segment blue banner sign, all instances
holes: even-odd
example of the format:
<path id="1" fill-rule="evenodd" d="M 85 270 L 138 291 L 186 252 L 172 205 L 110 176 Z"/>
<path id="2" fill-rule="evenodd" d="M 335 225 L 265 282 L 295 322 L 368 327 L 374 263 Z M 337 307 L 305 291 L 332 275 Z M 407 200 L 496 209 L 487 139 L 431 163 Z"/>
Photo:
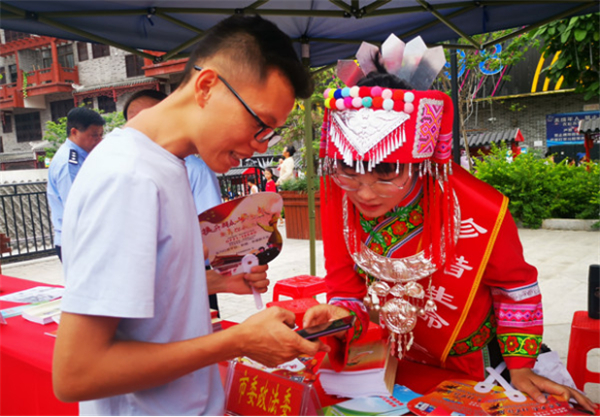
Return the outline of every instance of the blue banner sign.
<path id="1" fill-rule="evenodd" d="M 550 114 L 546 116 L 546 132 L 547 146 L 570 144 L 583 144 L 584 136 L 578 133 L 577 129 L 581 120 L 589 119 L 595 117 L 600 117 L 600 112 L 596 111 L 589 112 L 580 112 L 556 114 Z"/>

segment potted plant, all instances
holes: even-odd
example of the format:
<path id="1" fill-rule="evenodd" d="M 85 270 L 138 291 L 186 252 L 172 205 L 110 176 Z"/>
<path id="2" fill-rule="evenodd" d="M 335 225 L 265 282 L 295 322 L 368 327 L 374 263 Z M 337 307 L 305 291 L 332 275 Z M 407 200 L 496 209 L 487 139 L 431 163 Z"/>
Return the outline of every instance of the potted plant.
<path id="1" fill-rule="evenodd" d="M 308 204 L 307 183 L 306 178 L 295 178 L 281 184 L 279 192 L 283 199 L 285 217 L 286 237 L 294 239 L 309 239 L 309 219 Z M 317 240 L 322 240 L 321 227 L 320 205 L 319 182 L 319 178 L 314 178 L 315 202 L 315 236 Z"/>

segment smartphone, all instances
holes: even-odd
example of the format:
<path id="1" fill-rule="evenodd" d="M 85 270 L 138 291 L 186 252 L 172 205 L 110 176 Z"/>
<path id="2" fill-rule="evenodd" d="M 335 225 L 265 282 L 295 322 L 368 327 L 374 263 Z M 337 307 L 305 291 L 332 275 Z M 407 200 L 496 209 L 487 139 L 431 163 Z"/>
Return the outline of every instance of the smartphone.
<path id="1" fill-rule="evenodd" d="M 306 339 L 311 340 L 324 336 L 339 332 L 345 330 L 350 329 L 354 324 L 356 317 L 351 315 L 335 320 L 318 325 L 305 328 L 297 331 L 298 334 Z"/>

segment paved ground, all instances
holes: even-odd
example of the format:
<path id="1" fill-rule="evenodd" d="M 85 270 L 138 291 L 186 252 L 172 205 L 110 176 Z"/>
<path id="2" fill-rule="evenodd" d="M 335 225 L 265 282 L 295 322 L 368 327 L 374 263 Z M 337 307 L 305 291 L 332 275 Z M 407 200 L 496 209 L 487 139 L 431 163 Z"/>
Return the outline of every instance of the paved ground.
<path id="1" fill-rule="evenodd" d="M 566 363 L 571 320 L 575 311 L 587 309 L 588 269 L 590 264 L 600 264 L 600 232 L 519 229 L 527 261 L 538 268 L 540 284 L 544 302 L 545 326 L 544 341 L 553 350 L 558 352 L 563 362 Z M 270 264 L 269 277 L 273 281 L 298 275 L 309 274 L 310 265 L 309 242 L 305 240 L 286 239 L 284 227 L 280 227 L 284 240 L 282 253 Z M 6 275 L 53 284 L 60 284 L 64 282 L 61 265 L 56 256 L 40 260 L 4 265 L 1 272 Z M 220 294 L 219 299 L 223 319 L 240 322 L 256 312 L 252 296 L 243 296 Z M 317 276 L 324 276 L 324 267 L 322 251 L 322 241 L 317 241 L 316 246 L 317 257 L 316 272 Z M 600 373 L 600 349 L 595 349 L 593 354 L 588 356 L 589 368 Z M 596 402 L 600 402 L 600 388 L 596 385 L 587 390 Z M 272 283 L 270 291 L 262 296 L 265 303 L 272 300 Z M 324 295 L 317 298 L 323 302 Z"/>

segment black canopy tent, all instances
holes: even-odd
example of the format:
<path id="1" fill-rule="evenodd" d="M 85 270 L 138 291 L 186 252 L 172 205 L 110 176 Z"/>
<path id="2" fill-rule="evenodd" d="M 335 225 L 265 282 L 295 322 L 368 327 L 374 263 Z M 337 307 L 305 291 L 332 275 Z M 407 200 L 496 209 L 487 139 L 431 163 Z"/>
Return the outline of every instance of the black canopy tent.
<path id="1" fill-rule="evenodd" d="M 481 49 L 491 45 L 477 43 L 471 36 L 477 34 L 512 28 L 520 29 L 514 36 L 554 20 L 569 16 L 590 13 L 598 10 L 598 0 L 541 1 L 537 0 L 472 1 L 444 0 L 260 0 L 142 0 L 50 1 L 4 0 L 0 3 L 2 14 L 1 28 L 69 39 L 105 43 L 152 59 L 165 60 L 186 56 L 205 30 L 231 14 L 259 14 L 274 22 L 297 43 L 299 54 L 302 45 L 310 45 L 310 55 L 304 55 L 312 68 L 334 63 L 339 58 L 352 57 L 361 41 L 381 42 L 392 32 L 405 41 L 419 35 L 430 44 L 462 37 L 470 44 L 461 48 Z M 162 57 L 149 56 L 139 49 L 168 52 Z"/>
<path id="2" fill-rule="evenodd" d="M 259 14 L 272 21 L 296 42 L 297 51 L 307 66 L 314 68 L 334 64 L 338 59 L 351 58 L 362 41 L 380 44 L 391 32 L 406 42 L 419 34 L 429 45 L 460 38 L 466 39 L 468 45 L 460 45 L 461 49 L 469 48 L 482 49 L 491 45 L 475 42 L 473 35 L 511 28 L 517 28 L 511 35 L 493 42 L 498 43 L 555 20 L 598 11 L 598 0 L 499 0 L 328 0 L 141 0 L 49 1 L 3 0 L 0 4 L 0 28 L 60 38 L 108 44 L 141 56 L 159 61 L 185 57 L 207 29 L 224 18 L 235 13 L 244 14 Z M 310 112 L 306 112 L 307 183 L 312 185 L 312 122 Z M 315 275 L 314 191 L 309 189 L 311 263 L 310 274 Z M 459 157 L 458 123 L 455 123 L 454 141 L 455 159 Z M 451 53 L 452 77 L 456 81 L 456 55 Z M 157 57 L 148 54 L 142 50 L 165 51 L 165 55 Z M 453 96 L 456 105 L 457 86 L 453 86 Z M 456 48 L 457 44 L 447 43 L 443 47 Z M 304 108 L 312 108 L 309 99 Z"/>

